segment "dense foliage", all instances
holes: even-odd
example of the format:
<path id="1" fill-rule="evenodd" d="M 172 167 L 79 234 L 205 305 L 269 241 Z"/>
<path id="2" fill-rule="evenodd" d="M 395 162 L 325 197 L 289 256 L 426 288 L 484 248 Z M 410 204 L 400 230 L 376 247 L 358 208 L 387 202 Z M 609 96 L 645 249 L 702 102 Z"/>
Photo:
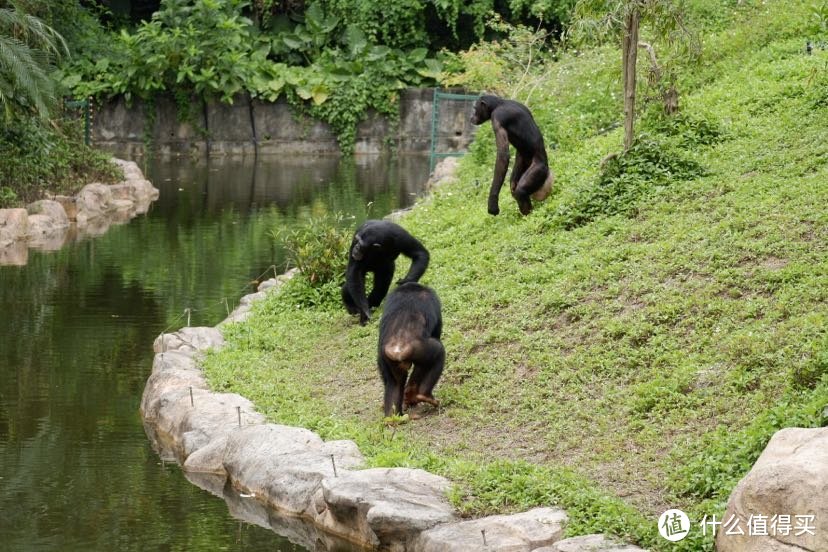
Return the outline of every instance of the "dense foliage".
<path id="1" fill-rule="evenodd" d="M 34 117 L 17 119 L 8 124 L 0 124 L 0 196 L 0 208 L 16 206 L 42 198 L 47 193 L 73 194 L 89 182 L 115 182 L 123 177 L 120 170 L 109 161 L 110 156 L 84 145 L 82 128 L 79 122 L 69 120 L 48 125 Z"/>
<path id="2" fill-rule="evenodd" d="M 49 74 L 51 65 L 55 58 L 66 53 L 66 45 L 61 35 L 38 18 L 23 11 L 13 4 L 0 0 L 0 102 L 7 122 L 15 116 L 35 113 L 43 117 L 47 117 L 56 100 L 56 87 Z"/>
<path id="3" fill-rule="evenodd" d="M 434 83 L 440 73 L 441 65 L 422 48 L 406 51 L 378 44 L 363 29 L 324 9 L 320 3 L 311 3 L 297 21 L 264 31 L 245 15 L 251 4 L 246 0 L 220 2 L 216 0 L 165 0 L 160 10 L 133 32 L 125 30 L 113 35 L 110 55 L 102 57 L 81 57 L 64 70 L 63 84 L 80 96 L 116 96 L 150 98 L 163 91 L 179 97 L 197 96 L 231 102 L 240 93 L 272 101 L 282 96 L 295 105 L 331 123 L 337 132 L 344 150 L 352 149 L 355 124 L 372 108 L 387 115 L 396 113 L 396 91 L 405 86 Z"/>
<path id="4" fill-rule="evenodd" d="M 301 223 L 290 227 L 278 226 L 270 233 L 285 251 L 289 263 L 300 270 L 300 274 L 291 285 L 295 286 L 298 281 L 303 280 L 310 288 L 324 288 L 319 297 L 315 295 L 309 300 L 302 300 L 297 302 L 306 306 L 320 304 L 321 296 L 328 295 L 327 303 L 334 303 L 339 299 L 338 287 L 342 282 L 348 258 L 348 250 L 351 240 L 350 218 L 339 214 L 312 215 Z"/>
<path id="5" fill-rule="evenodd" d="M 40 198 L 46 191 L 68 193 L 93 180 L 109 182 L 121 176 L 118 169 L 107 161 L 107 157 L 83 145 L 81 129 L 76 122 L 59 118 L 63 112 L 59 86 L 53 78 L 54 63 L 68 54 L 69 46 L 60 33 L 48 23 L 59 10 L 69 4 L 68 0 L 51 3 L 35 1 L 29 2 L 7 2 L 0 0 L 0 105 L 4 111 L 0 123 L 0 208 L 19 205 Z M 72 1 L 73 13 L 81 13 L 80 7 Z"/>
<path id="6" fill-rule="evenodd" d="M 298 109 L 332 124 L 344 152 L 352 150 L 356 125 L 372 109 L 394 118 L 397 114 L 397 92 L 404 87 L 437 84 L 442 76 L 444 58 L 448 55 L 441 47 L 457 48 L 489 34 L 500 35 L 504 31 L 484 24 L 495 7 L 513 17 L 558 30 L 574 4 L 573 0 L 512 1 L 501 7 L 492 0 L 442 0 L 433 3 L 405 0 L 378 3 L 365 0 L 315 0 L 308 2 L 283 2 L 238 0 L 164 0 L 150 20 L 141 22 L 134 30 L 125 28 L 105 36 L 108 52 L 81 48 L 78 57 L 62 70 L 62 84 L 79 96 L 150 98 L 159 93 L 169 93 L 177 98 L 202 97 L 231 102 L 241 93 L 271 101 L 283 97 Z"/>

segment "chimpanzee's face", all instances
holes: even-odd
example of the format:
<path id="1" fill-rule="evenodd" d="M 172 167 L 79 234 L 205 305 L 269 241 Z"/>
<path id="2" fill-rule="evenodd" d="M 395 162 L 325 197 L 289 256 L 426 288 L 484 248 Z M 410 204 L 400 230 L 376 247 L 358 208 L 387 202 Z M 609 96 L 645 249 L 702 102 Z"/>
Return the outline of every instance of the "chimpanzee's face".
<path id="1" fill-rule="evenodd" d="M 491 112 L 489 107 L 482 98 L 478 98 L 474 105 L 473 112 L 471 119 L 471 123 L 475 125 L 479 125 L 489 120 L 491 115 Z"/>
<path id="2" fill-rule="evenodd" d="M 364 235 L 355 235 L 352 247 L 351 255 L 354 260 L 359 261 L 363 260 L 365 256 L 381 249 L 382 245 L 381 243 L 376 243 L 372 236 L 368 232 Z"/>

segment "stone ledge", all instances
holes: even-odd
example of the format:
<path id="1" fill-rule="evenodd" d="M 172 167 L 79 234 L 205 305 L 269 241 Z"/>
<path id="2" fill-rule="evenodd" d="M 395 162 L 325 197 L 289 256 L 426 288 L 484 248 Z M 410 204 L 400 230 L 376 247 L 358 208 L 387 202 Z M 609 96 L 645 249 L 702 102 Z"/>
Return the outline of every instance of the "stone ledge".
<path id="1" fill-rule="evenodd" d="M 93 183 L 84 186 L 76 196 L 55 196 L 29 204 L 26 208 L 0 209 L 0 265 L 25 265 L 28 261 L 28 248 L 54 252 L 73 240 L 102 235 L 113 224 L 122 223 L 140 214 L 146 213 L 150 204 L 159 197 L 159 192 L 143 175 L 135 162 L 113 158 L 113 162 L 122 168 L 125 180 L 117 184 L 109 185 Z"/>

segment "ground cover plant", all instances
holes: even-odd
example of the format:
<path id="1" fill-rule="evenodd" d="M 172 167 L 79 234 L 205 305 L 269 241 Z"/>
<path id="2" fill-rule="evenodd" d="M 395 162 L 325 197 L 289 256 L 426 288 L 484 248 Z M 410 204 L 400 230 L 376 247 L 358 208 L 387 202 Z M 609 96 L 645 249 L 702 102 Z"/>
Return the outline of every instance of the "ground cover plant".
<path id="1" fill-rule="evenodd" d="M 638 145 L 601 165 L 601 161 L 622 148 L 620 97 L 612 95 L 621 71 L 612 45 L 566 54 L 542 69 L 543 86 L 533 88 L 530 106 L 550 145 L 557 186 L 552 196 L 525 218 L 513 207 L 492 218 L 485 211 L 494 140 L 483 127 L 456 180 L 419 203 L 401 223 L 431 251 L 431 262 L 422 282 L 439 292 L 443 306 L 446 370 L 434 394 L 443 401 L 438 413 L 423 407 L 421 419 L 390 427 L 381 421 L 382 386 L 376 368 L 376 322 L 359 328 L 336 301 L 302 301 L 311 286 L 299 277 L 258 305 L 250 321 L 226 327 L 228 347 L 207 357 L 204 368 L 213 387 L 247 395 L 273 421 L 310 427 L 327 438 L 354 438 L 372 466 L 414 466 L 442 474 L 456 483 L 450 497 L 465 515 L 518 511 L 537 505 L 559 504 L 570 513 L 569 535 L 606 531 L 655 550 L 712 550 L 712 540 L 695 526 L 689 538 L 673 545 L 658 537 L 655 520 L 666 507 L 682 507 L 697 524 L 705 514 L 721 516 L 728 496 L 778 427 L 825 425 L 822 411 L 828 402 L 828 190 L 827 51 L 805 52 L 806 39 L 817 41 L 823 32 L 809 2 L 717 2 L 698 0 L 687 4 L 705 45 L 700 61 L 677 75 L 681 116 L 667 119 L 651 108 L 638 123 Z"/>

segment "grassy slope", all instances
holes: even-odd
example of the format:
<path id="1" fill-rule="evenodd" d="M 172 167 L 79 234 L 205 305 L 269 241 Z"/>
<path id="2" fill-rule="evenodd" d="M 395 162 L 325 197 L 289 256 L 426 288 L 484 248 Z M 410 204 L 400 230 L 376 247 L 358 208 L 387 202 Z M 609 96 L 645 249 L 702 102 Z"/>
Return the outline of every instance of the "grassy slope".
<path id="1" fill-rule="evenodd" d="M 248 395 L 272 420 L 311 427 L 327 438 L 355 438 L 373 465 L 419 466 L 446 475 L 457 483 L 452 499 L 470 515 L 523 509 L 535 504 L 561 503 L 571 513 L 570 534 L 609 531 L 658 550 L 667 548 L 656 534 L 655 517 L 669 505 L 689 510 L 693 519 L 720 512 L 729 493 L 778 426 L 821 424 L 821 407 L 828 403 L 828 324 L 828 167 L 827 52 L 803 55 L 807 9 L 780 1 L 727 14 L 705 38 L 706 62 L 683 77 L 682 111 L 720 127 L 724 138 L 709 146 L 686 146 L 684 151 L 708 170 L 704 177 L 671 183 L 640 203 L 634 216 L 608 217 L 567 232 L 556 227 L 556 212 L 594 182 L 599 160 L 621 143 L 618 132 L 589 137 L 618 112 L 609 92 L 616 82 L 617 53 L 603 49 L 559 62 L 543 96 L 532 102 L 541 127 L 560 144 L 552 159 L 559 192 L 527 218 L 520 218 L 512 200 L 503 193 L 500 217 L 485 215 L 485 199 L 492 161 L 489 129 L 483 129 L 476 152 L 465 160 L 458 183 L 437 192 L 402 222 L 429 247 L 433 260 L 423 282 L 436 288 L 443 302 L 447 369 L 437 389 L 442 411 L 390 430 L 380 422 L 381 385 L 375 368 L 376 322 L 362 329 L 340 309 L 297 310 L 275 296 L 259 306 L 254 320 L 230 329 L 231 346 L 208 359 L 206 367 L 212 386 Z M 696 535 L 669 549 L 711 549 L 711 541 Z"/>

